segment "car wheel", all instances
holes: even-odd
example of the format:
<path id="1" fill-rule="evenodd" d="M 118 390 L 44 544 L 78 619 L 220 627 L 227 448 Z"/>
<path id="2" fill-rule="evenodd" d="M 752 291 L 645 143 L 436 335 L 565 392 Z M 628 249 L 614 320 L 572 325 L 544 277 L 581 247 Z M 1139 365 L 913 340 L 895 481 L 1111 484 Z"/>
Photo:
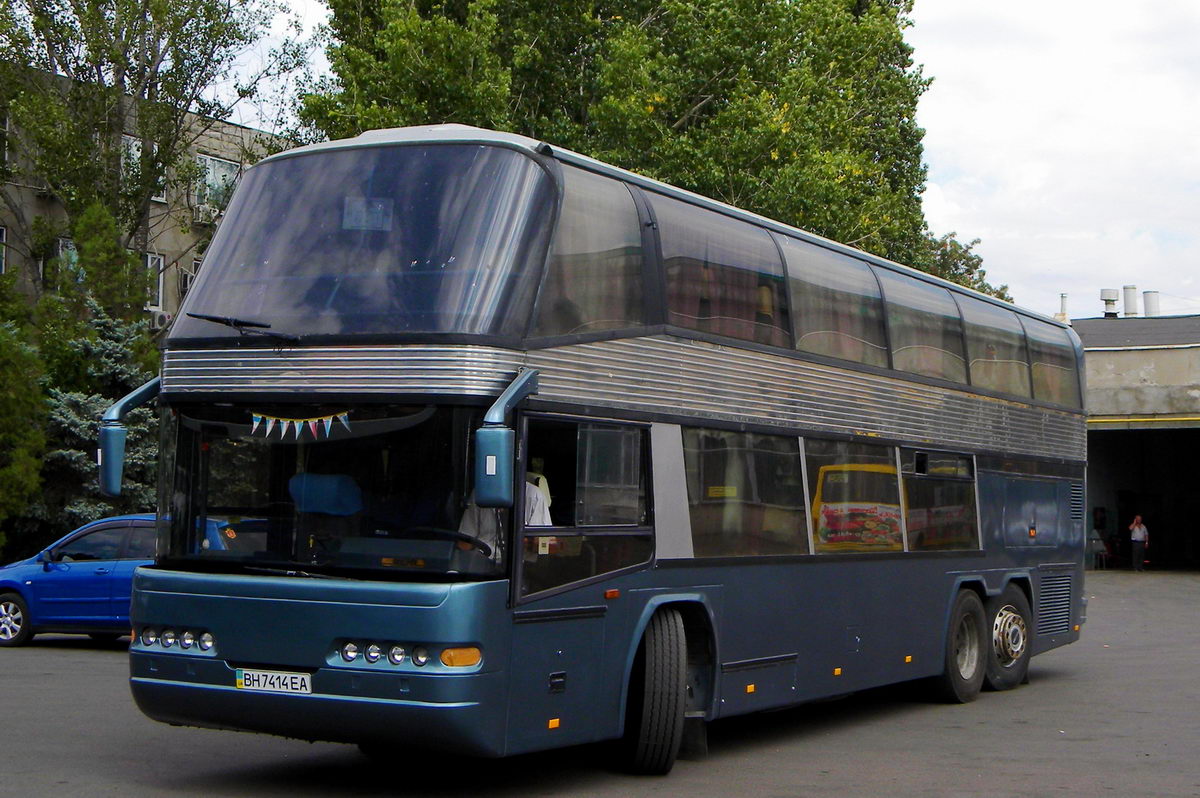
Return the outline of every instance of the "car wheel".
<path id="1" fill-rule="evenodd" d="M 22 598 L 13 592 L 0 595 L 0 646 L 19 646 L 27 642 L 33 635 L 28 612 L 26 605 Z"/>

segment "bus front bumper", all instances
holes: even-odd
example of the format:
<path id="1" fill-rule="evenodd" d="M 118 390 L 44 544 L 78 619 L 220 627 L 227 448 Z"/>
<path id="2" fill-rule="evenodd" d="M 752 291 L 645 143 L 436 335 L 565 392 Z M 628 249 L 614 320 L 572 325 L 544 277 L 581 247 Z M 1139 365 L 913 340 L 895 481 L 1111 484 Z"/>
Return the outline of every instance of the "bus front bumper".
<path id="1" fill-rule="evenodd" d="M 311 672 L 312 694 L 288 694 L 251 691 L 237 687 L 236 669 L 223 660 L 130 652 L 131 690 L 139 709 L 153 719 L 170 724 L 265 733 L 304 740 L 357 743 L 381 743 L 414 748 L 445 749 L 491 758 L 504 755 L 504 680 L 501 672 L 481 672 L 459 675 L 396 675 L 323 668 Z"/>

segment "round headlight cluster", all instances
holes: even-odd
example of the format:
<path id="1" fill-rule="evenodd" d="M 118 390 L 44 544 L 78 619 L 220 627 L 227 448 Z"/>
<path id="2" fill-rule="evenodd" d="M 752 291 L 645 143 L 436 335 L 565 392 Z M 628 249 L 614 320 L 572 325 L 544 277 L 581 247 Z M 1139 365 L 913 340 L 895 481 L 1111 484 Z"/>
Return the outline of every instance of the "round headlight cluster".
<path id="1" fill-rule="evenodd" d="M 384 660 L 392 666 L 402 666 L 406 661 L 419 668 L 423 668 L 431 662 L 432 657 L 428 647 L 421 645 L 411 647 L 401 644 L 382 644 L 371 642 L 363 644 L 355 641 L 344 641 L 337 649 L 338 654 L 345 663 L 355 663 L 360 657 L 368 664 L 376 664 Z M 482 651 L 476 646 L 442 648 L 440 655 L 440 663 L 447 667 L 474 667 L 482 661 Z"/>
<path id="2" fill-rule="evenodd" d="M 143 646 L 150 647 L 156 644 L 164 648 L 172 648 L 176 646 L 184 650 L 198 649 L 206 652 L 212 650 L 215 642 L 212 634 L 206 631 L 202 632 L 191 630 L 184 630 L 180 632 L 168 627 L 161 630 L 154 627 L 144 627 L 139 634 L 138 638 Z"/>

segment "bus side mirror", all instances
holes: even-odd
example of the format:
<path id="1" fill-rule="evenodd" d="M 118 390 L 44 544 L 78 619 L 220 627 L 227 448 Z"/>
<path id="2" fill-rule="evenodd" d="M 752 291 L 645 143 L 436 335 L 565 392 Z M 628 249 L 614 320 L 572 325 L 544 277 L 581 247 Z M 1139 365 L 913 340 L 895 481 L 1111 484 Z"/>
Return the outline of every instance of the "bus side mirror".
<path id="1" fill-rule="evenodd" d="M 121 490 L 127 429 L 122 425 L 102 425 L 99 432 L 99 443 L 98 458 L 100 490 L 103 495 L 113 497 L 120 496 Z"/>
<path id="2" fill-rule="evenodd" d="M 475 431 L 474 491 L 476 505 L 480 507 L 512 507 L 514 502 L 513 487 L 513 471 L 515 456 L 515 432 L 506 426 L 483 426 Z"/>

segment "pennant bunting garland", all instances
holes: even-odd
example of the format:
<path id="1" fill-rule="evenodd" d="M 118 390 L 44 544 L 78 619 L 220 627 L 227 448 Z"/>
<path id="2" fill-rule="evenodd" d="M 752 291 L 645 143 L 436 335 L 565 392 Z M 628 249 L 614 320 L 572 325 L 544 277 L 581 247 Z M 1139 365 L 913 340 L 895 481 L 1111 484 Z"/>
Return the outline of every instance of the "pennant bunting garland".
<path id="1" fill-rule="evenodd" d="M 256 413 L 251 414 L 252 425 L 250 434 L 255 434 L 260 427 L 264 430 L 264 436 L 269 438 L 276 427 L 280 428 L 280 439 L 285 439 L 291 430 L 294 440 L 299 440 L 303 432 L 307 429 L 314 439 L 326 438 L 330 437 L 334 420 L 338 420 L 347 431 L 352 431 L 347 411 L 328 416 L 300 419 L 274 417 L 266 414 Z"/>

